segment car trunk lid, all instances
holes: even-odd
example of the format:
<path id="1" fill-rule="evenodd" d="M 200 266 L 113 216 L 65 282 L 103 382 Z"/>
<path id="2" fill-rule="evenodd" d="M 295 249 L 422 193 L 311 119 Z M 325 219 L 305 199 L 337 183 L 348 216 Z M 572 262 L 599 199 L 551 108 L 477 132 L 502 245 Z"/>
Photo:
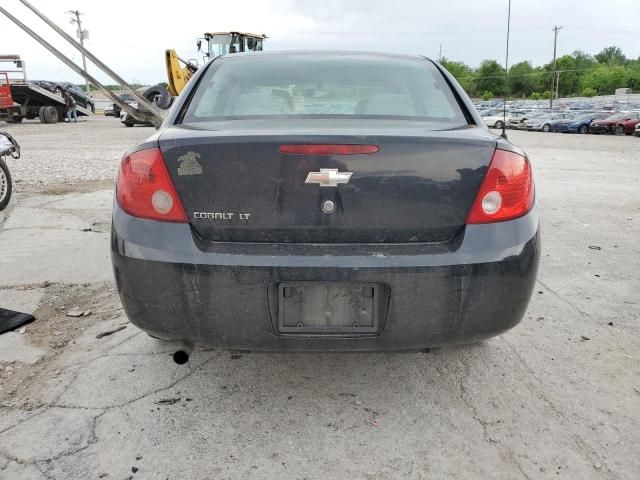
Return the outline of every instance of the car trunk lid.
<path id="1" fill-rule="evenodd" d="M 341 122 L 305 120 L 297 125 L 291 121 L 244 121 L 219 122 L 196 129 L 185 126 L 170 127 L 161 135 L 159 143 L 169 171 L 195 232 L 204 240 L 231 242 L 369 243 L 442 242 L 451 238 L 462 229 L 496 146 L 496 137 L 482 128 L 474 127 L 444 131 L 428 130 L 421 122 L 373 121 L 369 120 Z M 347 155 L 299 155 L 280 152 L 282 145 L 374 145 L 380 148 L 374 153 Z M 325 170 L 335 170 L 340 178 L 351 172 L 347 182 L 324 188 L 317 183 L 305 183 L 311 172 L 311 180 Z M 329 214 L 322 206 L 329 200 L 336 210 Z"/>

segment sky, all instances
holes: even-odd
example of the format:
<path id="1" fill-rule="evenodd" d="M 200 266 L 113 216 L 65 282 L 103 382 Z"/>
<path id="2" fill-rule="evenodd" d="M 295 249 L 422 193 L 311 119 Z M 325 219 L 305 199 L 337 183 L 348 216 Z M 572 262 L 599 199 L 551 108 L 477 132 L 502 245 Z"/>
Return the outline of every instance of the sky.
<path id="1" fill-rule="evenodd" d="M 78 8 L 82 13 L 83 26 L 90 34 L 86 47 L 127 81 L 150 84 L 166 81 L 164 69 L 164 50 L 174 48 L 182 58 L 198 58 L 195 40 L 205 32 L 236 30 L 267 34 L 264 50 L 316 49 L 372 51 L 419 54 L 437 59 L 441 48 L 443 56 L 451 60 L 460 60 L 476 68 L 483 59 L 495 59 L 504 63 L 508 0 L 453 0 L 449 1 L 407 0 L 382 1 L 368 0 L 244 0 L 239 2 L 184 0 L 178 2 L 106 0 L 29 0 L 33 5 L 72 35 L 75 31 L 67 11 Z M 553 25 L 563 25 L 558 37 L 558 55 L 567 54 L 579 49 L 593 54 L 608 46 L 617 45 L 630 58 L 640 58 L 640 0 L 597 1 L 593 0 L 512 0 L 511 21 L 510 65 L 526 59 L 539 66 L 550 61 L 553 51 Z M 19 54 L 25 61 L 29 78 L 83 83 L 82 79 L 0 13 L 0 54 Z M 0 0 L 0 4 L 79 64 L 82 56 L 17 0 Z M 104 83 L 114 83 L 90 64 L 89 71 Z M 182 5 L 172 9 L 167 5 Z"/>

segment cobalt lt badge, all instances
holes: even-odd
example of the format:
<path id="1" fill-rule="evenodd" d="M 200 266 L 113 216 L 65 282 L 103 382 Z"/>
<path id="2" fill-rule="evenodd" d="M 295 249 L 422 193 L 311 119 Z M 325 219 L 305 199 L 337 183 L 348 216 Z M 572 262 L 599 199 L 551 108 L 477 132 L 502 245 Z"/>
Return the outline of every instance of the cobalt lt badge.
<path id="1" fill-rule="evenodd" d="M 201 157 L 200 154 L 193 151 L 190 151 L 177 158 L 179 165 L 177 170 L 178 176 L 189 175 L 201 175 L 203 171 L 202 167 L 198 161 Z"/>

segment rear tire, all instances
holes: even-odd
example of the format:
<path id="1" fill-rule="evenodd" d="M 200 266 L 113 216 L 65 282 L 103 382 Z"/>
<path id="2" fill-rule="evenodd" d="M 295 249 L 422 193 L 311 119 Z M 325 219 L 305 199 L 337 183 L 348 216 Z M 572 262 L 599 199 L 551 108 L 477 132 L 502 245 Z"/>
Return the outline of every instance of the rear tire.
<path id="1" fill-rule="evenodd" d="M 9 117 L 7 120 L 8 123 L 12 123 L 17 124 L 21 123 L 23 119 L 23 117 L 19 115 L 15 115 L 17 116 Z"/>
<path id="2" fill-rule="evenodd" d="M 4 160 L 0 159 L 0 211 L 4 209 L 8 204 L 11 197 L 12 191 L 12 185 L 11 176 L 8 168 Z"/>
<path id="3" fill-rule="evenodd" d="M 498 129 L 502 129 L 504 125 L 505 124 L 501 121 L 496 121 L 494 125 L 494 128 Z"/>
<path id="4" fill-rule="evenodd" d="M 130 128 L 134 126 L 134 123 L 130 122 L 123 122 L 125 126 Z"/>
<path id="5" fill-rule="evenodd" d="M 149 88 L 145 91 L 143 95 L 146 99 L 155 104 L 158 108 L 163 109 L 167 109 L 171 106 L 173 99 L 169 93 L 165 88 L 160 85 L 156 85 Z"/>
<path id="6" fill-rule="evenodd" d="M 542 127 L 542 131 L 546 133 L 548 133 L 550 130 L 550 125 L 548 124 L 544 124 Z"/>
<path id="7" fill-rule="evenodd" d="M 59 119 L 59 112 L 55 107 L 51 106 L 45 106 L 41 111 L 41 122 L 42 120 L 46 123 L 58 123 Z"/>
<path id="8" fill-rule="evenodd" d="M 584 134 L 588 133 L 589 129 L 590 128 L 586 125 L 579 126 L 578 133 L 583 134 Z"/>
<path id="9" fill-rule="evenodd" d="M 624 129 L 622 125 L 617 125 L 614 130 L 614 134 L 617 135 L 623 135 L 624 133 Z"/>

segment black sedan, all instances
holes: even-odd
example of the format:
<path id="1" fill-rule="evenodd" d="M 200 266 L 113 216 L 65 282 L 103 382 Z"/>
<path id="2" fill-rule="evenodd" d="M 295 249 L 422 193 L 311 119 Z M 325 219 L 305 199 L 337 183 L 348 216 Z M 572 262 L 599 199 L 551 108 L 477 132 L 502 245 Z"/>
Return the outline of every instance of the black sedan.
<path id="1" fill-rule="evenodd" d="M 184 362 L 190 346 L 251 350 L 355 351 L 417 349 L 478 341 L 502 333 L 522 320 L 534 286 L 540 253 L 539 224 L 530 162 L 522 150 L 488 130 L 456 80 L 438 64 L 422 57 L 356 53 L 276 52 L 218 57 L 199 70 L 177 100 L 160 130 L 128 151 L 120 166 L 113 212 L 111 248 L 115 277 L 122 302 L 132 323 L 156 338 L 181 342 L 174 359 Z"/>
<path id="2" fill-rule="evenodd" d="M 57 82 L 51 81 L 37 80 L 30 82 L 36 85 L 58 95 L 63 96 L 63 92 L 69 92 L 75 100 L 77 104 L 94 112 L 95 112 L 95 105 L 93 99 L 89 96 L 78 86 L 69 82 Z"/>

